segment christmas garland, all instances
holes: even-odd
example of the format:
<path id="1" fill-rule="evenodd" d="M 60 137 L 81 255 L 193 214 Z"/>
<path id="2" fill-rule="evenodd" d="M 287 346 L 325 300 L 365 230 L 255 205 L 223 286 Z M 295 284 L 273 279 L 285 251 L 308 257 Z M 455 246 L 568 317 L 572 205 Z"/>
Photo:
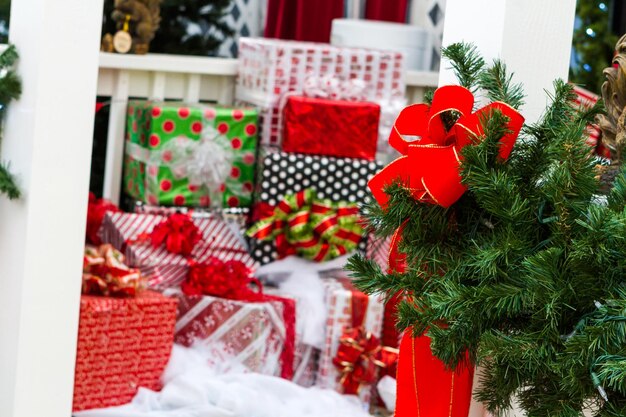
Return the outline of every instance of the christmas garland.
<path id="1" fill-rule="evenodd" d="M 18 54 L 14 45 L 10 45 L 0 56 L 0 119 L 4 117 L 8 105 L 11 101 L 20 97 L 21 93 L 21 81 L 18 75 L 12 68 L 18 58 Z M 9 170 L 9 165 L 3 162 L 0 166 L 0 192 L 8 196 L 9 199 L 16 199 L 20 197 L 20 191 L 16 183 L 15 177 Z M 2 127 L 0 127 L 0 141 L 3 136 Z"/>

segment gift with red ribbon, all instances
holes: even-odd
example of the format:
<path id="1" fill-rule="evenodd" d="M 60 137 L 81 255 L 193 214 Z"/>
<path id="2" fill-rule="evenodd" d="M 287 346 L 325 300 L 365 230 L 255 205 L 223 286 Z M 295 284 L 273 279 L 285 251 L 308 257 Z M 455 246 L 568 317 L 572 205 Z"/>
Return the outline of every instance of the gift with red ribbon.
<path id="1" fill-rule="evenodd" d="M 316 385 L 325 388 L 333 388 L 342 393 L 358 395 L 362 403 L 370 403 L 372 392 L 371 388 L 377 377 L 377 368 L 388 366 L 393 362 L 381 345 L 380 340 L 383 312 L 383 301 L 378 295 L 367 295 L 355 288 L 350 278 L 342 271 L 324 272 L 323 283 L 325 290 L 325 302 L 327 307 L 326 338 L 321 354 Z"/>
<path id="2" fill-rule="evenodd" d="M 296 255 L 319 262 L 329 260 L 348 253 L 355 250 L 363 235 L 363 228 L 360 223 L 359 211 L 357 205 L 345 202 L 335 202 L 317 199 L 313 189 L 307 189 L 294 194 L 288 195 L 259 220 L 247 233 L 250 237 L 260 240 L 274 240 L 280 258 L 290 255 Z"/>
<path id="3" fill-rule="evenodd" d="M 88 244 L 85 249 L 83 267 L 83 278 L 82 293 L 90 295 L 115 296 L 126 296 L 133 297 L 146 286 L 139 270 L 131 268 L 124 264 L 125 257 L 110 244 L 104 244 L 97 247 Z"/>
<path id="4" fill-rule="evenodd" d="M 513 108 L 502 102 L 491 103 L 474 112 L 474 96 L 468 89 L 458 86 L 444 86 L 435 91 L 431 105 L 417 104 L 405 108 L 397 118 L 389 138 L 389 144 L 403 155 L 391 163 L 370 180 L 369 187 L 381 207 L 386 208 L 390 198 L 385 192 L 386 187 L 399 182 L 417 201 L 428 204 L 436 204 L 446 208 L 452 206 L 468 189 L 461 181 L 462 150 L 466 146 L 473 146 L 484 138 L 484 123 L 495 110 L 506 116 L 506 132 L 499 140 L 499 158 L 503 161 L 509 157 L 525 119 Z M 398 388 L 396 416 L 434 415 L 467 416 L 470 402 L 473 368 L 460 368 L 453 372 L 449 371 L 440 360 L 433 356 L 430 346 L 430 340 L 425 334 L 414 338 L 409 328 L 401 341 L 397 376 Z M 406 256 L 399 251 L 399 244 L 408 219 L 396 230 L 391 239 L 388 262 L 388 271 L 403 273 L 406 268 Z M 417 374 L 415 367 L 427 370 Z"/>
<path id="5" fill-rule="evenodd" d="M 108 200 L 96 198 L 94 194 L 90 192 L 88 206 L 86 232 L 86 240 L 88 244 L 98 245 L 102 243 L 99 234 L 105 214 L 108 212 L 120 212 L 119 208 L 113 203 Z"/>
<path id="6" fill-rule="evenodd" d="M 262 324 L 262 331 L 258 334 L 265 334 L 269 337 L 272 331 L 268 330 L 271 326 L 280 328 L 281 332 L 273 332 L 275 336 L 280 335 L 265 347 L 257 342 L 257 354 L 261 354 L 260 363 L 248 363 L 252 370 L 266 369 L 268 364 L 263 362 L 263 349 L 280 345 L 279 368 L 281 377 L 289 379 L 293 377 L 293 370 L 295 355 L 295 300 L 264 293 L 261 282 L 252 275 L 252 270 L 239 260 L 222 261 L 216 258 L 211 258 L 202 263 L 194 263 L 190 266 L 188 276 L 181 286 L 182 293 L 177 291 L 172 292 L 179 298 L 180 320 L 177 329 L 176 338 L 181 344 L 190 345 L 197 339 L 211 339 L 213 332 L 230 333 L 223 328 L 211 330 L 204 319 L 209 318 L 204 313 L 217 303 L 229 303 L 225 300 L 232 300 L 231 308 L 241 307 L 244 312 L 247 308 L 242 303 L 254 303 L 267 304 L 260 309 L 253 307 L 251 315 L 253 320 L 255 315 L 272 311 L 275 316 L 278 312 L 282 321 L 265 323 L 261 320 L 255 325 Z M 198 308 L 207 300 L 212 301 L 207 304 L 207 309 Z M 244 343 L 238 355 L 247 350 L 248 345 Z M 186 310 L 188 304 L 197 305 L 194 309 Z M 240 335 L 244 342 L 249 339 L 245 334 Z M 242 328 L 235 326 L 235 334 Z M 231 343 L 237 344 L 236 340 L 230 339 Z M 223 323 L 228 327 L 234 323 Z M 233 333 L 228 337 L 235 337 Z M 198 299 L 203 299 L 197 304 Z M 245 318 L 251 318 L 249 314 Z"/>
<path id="7" fill-rule="evenodd" d="M 188 276 L 190 265 L 197 263 L 201 264 L 212 258 L 217 258 L 223 261 L 233 260 L 242 261 L 249 269 L 258 266 L 245 248 L 241 239 L 219 215 L 196 217 L 189 214 L 174 213 L 168 216 L 126 213 L 106 213 L 101 233 L 103 241 L 110 243 L 124 254 L 130 266 L 140 269 L 143 275 L 147 277 L 149 288 L 162 289 L 179 286 Z"/>

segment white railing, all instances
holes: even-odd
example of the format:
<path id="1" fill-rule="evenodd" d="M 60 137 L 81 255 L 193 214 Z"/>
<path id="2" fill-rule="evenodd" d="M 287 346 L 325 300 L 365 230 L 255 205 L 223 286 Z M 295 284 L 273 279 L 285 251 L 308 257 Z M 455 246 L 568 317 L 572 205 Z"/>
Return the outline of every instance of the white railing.
<path id="1" fill-rule="evenodd" d="M 103 196 L 118 202 L 121 190 L 122 167 L 124 152 L 124 135 L 127 105 L 129 98 L 146 98 L 158 100 L 168 99 L 181 100 L 189 103 L 206 102 L 214 102 L 225 105 L 233 104 L 238 61 L 234 59 L 149 54 L 144 56 L 101 53 L 97 95 L 111 97 Z M 438 73 L 410 71 L 406 74 L 407 96 L 409 102 L 420 102 L 426 90 L 437 86 Z"/>

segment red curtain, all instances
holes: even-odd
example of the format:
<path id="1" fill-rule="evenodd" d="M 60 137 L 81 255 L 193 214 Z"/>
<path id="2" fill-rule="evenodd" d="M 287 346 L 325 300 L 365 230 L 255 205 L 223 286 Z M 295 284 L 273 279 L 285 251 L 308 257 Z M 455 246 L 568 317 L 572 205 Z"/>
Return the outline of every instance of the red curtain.
<path id="1" fill-rule="evenodd" d="M 330 42 L 331 23 L 333 19 L 344 17 L 344 0 L 269 0 L 268 5 L 266 26 L 264 37 L 317 42 Z"/>
<path id="2" fill-rule="evenodd" d="M 404 23 L 407 21 L 408 0 L 367 0 L 365 16 L 367 20 L 377 20 Z"/>

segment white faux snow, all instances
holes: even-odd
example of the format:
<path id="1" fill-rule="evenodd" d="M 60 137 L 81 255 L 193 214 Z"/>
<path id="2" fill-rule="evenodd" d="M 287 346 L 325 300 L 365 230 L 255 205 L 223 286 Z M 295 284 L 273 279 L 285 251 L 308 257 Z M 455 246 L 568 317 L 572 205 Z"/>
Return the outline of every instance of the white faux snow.
<path id="1" fill-rule="evenodd" d="M 251 373 L 234 373 L 220 374 L 213 368 L 208 365 L 207 359 L 200 351 L 175 345 L 163 379 L 165 385 L 161 393 L 141 388 L 130 404 L 106 409 L 90 410 L 74 413 L 78 417 L 295 417 L 369 417 L 355 397 L 343 396 L 334 391 L 315 388 L 303 388 L 292 382 L 280 378 Z"/>

